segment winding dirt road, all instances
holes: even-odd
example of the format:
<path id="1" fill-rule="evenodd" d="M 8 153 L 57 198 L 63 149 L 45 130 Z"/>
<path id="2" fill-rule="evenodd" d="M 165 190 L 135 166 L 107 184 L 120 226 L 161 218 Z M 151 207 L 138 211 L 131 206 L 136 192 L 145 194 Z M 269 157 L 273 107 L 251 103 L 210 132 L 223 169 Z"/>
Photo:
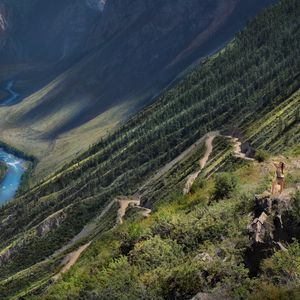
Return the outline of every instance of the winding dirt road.
<path id="1" fill-rule="evenodd" d="M 209 135 L 217 135 L 220 133 L 217 131 L 213 132 L 211 132 L 205 135 L 198 140 L 174 159 L 165 165 L 156 172 L 155 175 L 148 180 L 141 186 L 139 190 L 142 191 L 146 186 L 162 177 L 164 175 L 173 168 L 176 164 L 185 159 L 194 151 L 195 147 L 199 146 Z"/>
<path id="2" fill-rule="evenodd" d="M 247 155 L 246 154 L 242 152 L 242 145 L 241 141 L 237 138 L 230 136 L 224 136 L 227 138 L 231 140 L 234 146 L 234 155 L 235 157 L 250 161 L 254 161 L 254 159 L 247 157 Z"/>
<path id="3" fill-rule="evenodd" d="M 206 151 L 204 156 L 199 162 L 200 170 L 191 174 L 187 177 L 187 181 L 183 190 L 183 194 L 185 195 L 189 193 L 193 184 L 198 177 L 201 172 L 206 165 L 211 154 L 213 150 L 213 142 L 215 138 L 215 137 L 219 135 L 219 132 L 212 132 L 207 135 L 206 144 Z M 250 161 L 256 161 L 252 158 L 248 157 L 247 156 L 246 154 L 242 152 L 242 143 L 238 138 L 231 136 L 225 136 L 225 138 L 229 138 L 232 143 L 234 148 L 233 151 L 235 157 L 245 160 Z"/>
<path id="4" fill-rule="evenodd" d="M 83 239 L 88 237 L 95 229 L 97 225 L 97 221 L 99 221 L 112 207 L 114 203 L 118 202 L 120 206 L 117 214 L 117 218 L 115 226 L 122 224 L 127 210 L 130 205 L 140 209 L 140 214 L 146 218 L 149 217 L 152 211 L 150 209 L 140 206 L 141 201 L 138 197 L 137 199 L 128 197 L 123 198 L 115 199 L 108 204 L 94 222 L 87 224 L 81 232 L 77 235 L 66 245 L 54 253 L 51 257 L 54 257 L 62 253 L 71 247 L 77 242 Z M 57 274 L 53 276 L 53 280 L 58 280 L 64 273 L 68 272 L 73 265 L 77 262 L 81 255 L 90 245 L 92 241 L 90 241 L 84 245 L 79 247 L 77 250 L 66 255 L 66 256 L 62 262 L 62 269 Z"/>
<path id="5" fill-rule="evenodd" d="M 183 191 L 184 195 L 188 194 L 190 191 L 193 184 L 198 177 L 201 172 L 205 166 L 213 150 L 213 142 L 216 136 L 220 135 L 219 134 L 218 132 L 212 132 L 207 135 L 206 143 L 205 141 L 206 149 L 206 151 L 203 157 L 199 162 L 200 170 L 197 171 L 188 176 L 187 181 L 186 183 Z"/>
<path id="6" fill-rule="evenodd" d="M 66 245 L 54 253 L 52 257 L 59 255 L 73 246 L 79 241 L 89 237 L 90 234 L 94 231 L 97 226 L 97 222 L 109 211 L 116 202 L 118 202 L 120 206 L 117 213 L 117 218 L 115 226 L 123 223 L 128 207 L 133 206 L 140 209 L 140 213 L 146 218 L 149 217 L 152 211 L 149 209 L 141 206 L 141 196 L 132 196 L 130 197 L 120 197 L 116 198 L 106 205 L 106 206 L 98 217 L 93 221 L 85 226 L 81 232 L 77 235 Z M 167 172 L 180 161 L 190 155 L 195 148 L 197 146 L 205 140 L 206 152 L 199 162 L 199 170 L 188 176 L 184 189 L 184 194 L 188 194 L 193 184 L 203 169 L 206 165 L 213 150 L 213 141 L 219 134 L 218 130 L 214 132 L 211 132 L 204 136 L 173 160 L 160 169 L 157 173 L 144 184 L 140 190 L 144 188 L 148 184 L 158 179 Z M 89 247 L 92 241 L 90 241 L 84 245 L 79 247 L 76 251 L 72 252 L 67 255 L 62 263 L 63 266 L 60 272 L 53 277 L 54 281 L 60 278 L 62 274 L 66 273 L 77 261 L 82 253 Z M 242 143 L 238 139 L 231 136 L 225 136 L 231 140 L 234 146 L 234 155 L 240 158 L 253 161 L 253 159 L 247 157 L 242 151 L 241 147 Z"/>
<path id="7" fill-rule="evenodd" d="M 60 271 L 59 273 L 58 273 L 54 276 L 53 277 L 54 280 L 58 280 L 62 275 L 63 274 L 69 271 L 71 267 L 75 264 L 83 252 L 90 246 L 91 242 L 90 242 L 86 244 L 82 246 L 81 246 L 75 251 L 67 255 L 62 263 L 63 267 Z"/>

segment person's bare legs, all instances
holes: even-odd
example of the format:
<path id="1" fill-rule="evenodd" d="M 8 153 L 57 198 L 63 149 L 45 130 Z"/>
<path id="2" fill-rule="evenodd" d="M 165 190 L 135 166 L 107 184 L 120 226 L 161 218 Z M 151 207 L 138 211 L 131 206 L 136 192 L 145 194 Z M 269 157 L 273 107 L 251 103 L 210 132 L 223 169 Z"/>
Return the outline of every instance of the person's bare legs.
<path id="1" fill-rule="evenodd" d="M 274 195 L 275 193 L 274 194 L 275 191 L 276 181 L 274 180 L 272 181 L 272 185 L 271 194 Z"/>
<path id="2" fill-rule="evenodd" d="M 283 192 L 284 188 L 284 180 L 280 180 L 280 194 Z"/>

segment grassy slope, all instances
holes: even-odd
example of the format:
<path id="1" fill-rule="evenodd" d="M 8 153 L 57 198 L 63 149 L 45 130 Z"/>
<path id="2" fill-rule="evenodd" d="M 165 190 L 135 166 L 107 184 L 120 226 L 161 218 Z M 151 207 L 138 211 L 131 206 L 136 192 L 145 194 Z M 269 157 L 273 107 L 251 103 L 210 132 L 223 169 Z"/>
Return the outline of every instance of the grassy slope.
<path id="1" fill-rule="evenodd" d="M 285 244 L 289 252 L 279 251 L 270 258 L 263 260 L 260 278 L 251 278 L 244 264 L 244 253 L 251 243 L 246 230 L 252 219 L 249 213 L 253 212 L 254 194 L 270 188 L 270 180 L 273 169 L 271 160 L 261 163 L 245 163 L 231 158 L 231 163 L 226 165 L 226 169 L 239 179 L 237 192 L 227 199 L 219 202 L 211 201 L 214 184 L 213 177 L 189 196 L 165 196 L 150 219 L 142 220 L 137 215 L 133 215 L 121 226 L 99 237 L 86 252 L 74 268 L 57 283 L 48 289 L 43 298 L 52 299 L 82 298 L 111 299 L 161 299 L 172 298 L 175 291 L 179 299 L 189 299 L 200 291 L 214 293 L 214 297 L 227 295 L 231 299 L 265 299 L 266 295 L 272 299 L 297 299 L 297 287 L 299 283 L 300 269 L 296 262 L 300 259 L 300 245 L 296 242 L 290 245 Z M 290 156 L 286 161 L 289 167 L 288 188 L 300 186 L 300 174 L 295 162 L 300 160 L 299 145 L 294 145 L 294 152 L 297 148 L 298 154 Z M 289 278 L 289 274 L 293 274 L 293 279 Z"/>
<path id="2" fill-rule="evenodd" d="M 1 125 L 5 130 L 1 130 L 1 140 L 23 151 L 34 154 L 38 158 L 40 162 L 35 172 L 40 177 L 49 174 L 49 170 L 54 170 L 65 162 L 70 160 L 77 155 L 88 148 L 92 144 L 96 143 L 99 139 L 105 136 L 116 128 L 119 123 L 126 119 L 130 113 L 130 107 L 136 106 L 134 100 L 125 102 L 109 109 L 97 117 L 83 125 L 57 137 L 55 140 L 45 138 L 45 133 L 67 120 L 69 115 L 73 115 L 84 106 L 85 99 L 81 99 L 81 102 L 77 101 L 76 104 L 63 107 L 58 111 L 50 116 L 34 122 L 30 126 L 27 124 L 19 125 L 19 128 L 10 127 L 11 122 L 39 103 L 40 99 L 46 95 L 51 94 L 59 84 L 63 84 L 63 78 L 68 74 L 63 74 L 37 92 L 31 95 L 15 107 L 2 107 L 0 112 L 1 120 Z M 79 139 L 82 142 L 78 143 Z"/>
<path id="3" fill-rule="evenodd" d="M 193 172 L 193 166 L 203 153 L 203 148 L 186 162 L 175 166 L 163 179 L 163 187 L 158 180 L 149 192 L 155 199 L 161 195 L 155 211 L 148 220 L 142 219 L 137 214 L 131 213 L 124 224 L 110 232 L 99 236 L 73 269 L 43 295 L 44 299 L 61 299 L 83 297 L 94 297 L 102 299 L 162 299 L 172 297 L 175 289 L 179 299 L 189 299 L 200 291 L 214 293 L 214 297 L 226 295 L 232 299 L 293 299 L 298 299 L 300 269 L 296 262 L 300 260 L 300 244 L 296 241 L 290 245 L 286 244 L 287 251 L 278 251 L 272 256 L 261 262 L 261 271 L 258 278 L 249 276 L 248 270 L 244 265 L 244 253 L 251 243 L 246 230 L 251 221 L 254 205 L 254 195 L 270 189 L 273 172 L 272 159 L 279 160 L 283 157 L 288 166 L 287 189 L 300 187 L 300 171 L 299 122 L 291 111 L 300 106 L 299 90 L 264 117 L 252 123 L 245 137 L 252 141 L 258 141 L 261 135 L 264 135 L 263 143 L 256 142 L 256 146 L 267 148 L 281 155 L 273 157 L 262 163 L 244 162 L 231 156 L 232 151 L 227 140 L 220 137 L 214 142 L 214 151 L 202 176 L 208 175 L 218 165 L 222 165 L 221 169 L 239 178 L 237 191 L 228 199 L 218 202 L 211 201 L 214 185 L 214 177 L 196 184 L 193 194 L 182 196 L 182 184 L 180 179 L 184 174 Z M 291 120 L 283 131 L 266 129 L 276 127 L 279 117 Z M 279 133 L 281 143 L 277 143 Z M 281 144 L 285 145 L 284 151 Z"/>
<path id="4" fill-rule="evenodd" d="M 23 287 L 36 284 L 37 274 L 30 271 L 34 264 L 42 261 L 72 238 L 88 221 L 101 212 L 106 203 L 118 194 L 130 195 L 134 193 L 141 183 L 163 165 L 179 154 L 207 131 L 211 129 L 220 129 L 221 125 L 227 124 L 230 129 L 234 124 L 243 129 L 250 128 L 256 122 L 260 122 L 265 114 L 271 111 L 284 101 L 290 101 L 298 88 L 299 56 L 297 20 L 298 1 L 286 0 L 283 4 L 267 12 L 248 27 L 247 31 L 240 35 L 233 44 L 224 51 L 211 59 L 202 67 L 194 71 L 177 86 L 166 93 L 158 102 L 135 117 L 113 135 L 93 147 L 86 153 L 25 195 L 12 202 L 0 211 L 0 219 L 5 220 L 11 215 L 10 222 L 3 222 L 0 229 L 1 247 L 0 255 L 8 248 L 17 250 L 12 255 L 9 261 L 0 267 L 2 280 L 0 292 L 9 295 L 17 293 Z M 36 236 L 36 228 L 44 219 L 61 210 L 64 211 L 66 218 L 49 233 L 42 237 Z M 209 172 L 222 165 L 222 161 L 230 159 L 229 150 L 220 146 L 221 152 L 216 152 L 213 160 L 214 166 L 208 166 Z M 170 177 L 170 184 L 178 183 L 189 167 L 187 162 L 176 177 Z M 269 131 L 270 141 L 278 135 L 278 131 Z M 300 134 L 294 130 L 296 123 L 290 127 L 296 139 Z M 152 201 L 159 200 L 159 191 L 155 188 L 157 192 Z M 14 218 L 17 211 L 23 211 L 22 215 Z M 264 33 L 256 28 L 266 28 Z M 241 116 L 248 116 L 246 122 Z M 287 126 L 283 133 L 289 131 Z M 16 273 L 27 268 L 24 272 Z M 5 281 L 9 276 L 11 280 Z M 246 137 L 251 137 L 251 132 Z M 26 245 L 22 242 L 26 239 Z"/>

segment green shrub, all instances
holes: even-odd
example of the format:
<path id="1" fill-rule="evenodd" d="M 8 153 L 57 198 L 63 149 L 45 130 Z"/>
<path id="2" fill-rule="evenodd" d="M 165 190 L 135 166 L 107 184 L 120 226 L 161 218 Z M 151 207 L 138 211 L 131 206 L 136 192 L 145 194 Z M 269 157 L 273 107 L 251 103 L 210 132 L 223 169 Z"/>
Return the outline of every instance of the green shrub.
<path id="1" fill-rule="evenodd" d="M 200 176 L 202 177 L 198 177 L 195 181 L 191 187 L 190 192 L 192 194 L 196 193 L 197 190 L 202 189 L 206 186 L 206 183 L 207 181 L 204 177 Z"/>
<path id="2" fill-rule="evenodd" d="M 249 298 L 249 300 L 284 300 L 286 299 L 291 300 L 295 300 L 300 299 L 300 288 L 298 287 L 289 288 L 284 286 L 276 286 L 272 284 L 268 284 L 263 282 L 259 285 L 255 291 Z"/>
<path id="3" fill-rule="evenodd" d="M 138 267 L 138 269 L 144 272 L 149 271 L 156 268 L 161 266 L 166 267 L 170 266 L 175 265 L 178 259 L 183 256 L 183 252 L 181 247 L 175 241 L 168 239 L 163 240 L 158 235 L 148 240 L 136 244 L 134 248 L 130 253 L 129 257 L 129 261 L 133 264 Z"/>
<path id="4" fill-rule="evenodd" d="M 154 217 L 154 222 L 152 226 L 151 227 L 151 231 L 153 235 L 159 235 L 163 238 L 165 238 L 169 237 L 171 232 L 174 230 L 176 221 L 176 217 L 169 212 L 164 211 L 157 213 Z"/>
<path id="5" fill-rule="evenodd" d="M 273 284 L 278 285 L 289 285 L 293 284 L 298 285 L 300 284 L 300 244 L 296 241 L 286 248 L 289 251 L 278 251 L 270 258 L 265 260 L 262 265 L 263 277 L 264 277 Z"/>
<path id="6" fill-rule="evenodd" d="M 232 193 L 236 190 L 237 184 L 237 179 L 233 174 L 229 173 L 221 173 L 216 175 L 215 180 L 215 188 L 213 193 L 213 197 L 215 200 L 226 199 L 224 198 L 229 198 Z"/>
<path id="7" fill-rule="evenodd" d="M 139 275 L 136 268 L 129 264 L 126 257 L 120 257 L 120 258 L 112 262 L 98 274 L 98 282 L 97 286 L 94 290 L 83 293 L 83 299 L 97 299 L 108 300 L 112 299 L 125 300 L 130 299 L 135 300 L 142 299 L 146 299 L 144 293 L 144 288 L 140 280 Z"/>
<path id="8" fill-rule="evenodd" d="M 116 232 L 121 242 L 120 248 L 122 255 L 126 255 L 133 249 L 135 244 L 142 240 L 148 239 L 151 235 L 151 234 L 150 230 L 146 227 L 144 227 L 142 223 L 127 223 L 129 224 L 124 224 L 123 228 Z"/>
<path id="9" fill-rule="evenodd" d="M 270 155 L 267 151 L 263 150 L 258 150 L 257 152 L 256 150 L 255 159 L 259 162 L 263 162 L 269 159 Z"/>
<path id="10" fill-rule="evenodd" d="M 240 195 L 238 195 L 238 202 L 236 206 L 236 213 L 243 214 L 247 214 L 253 212 L 254 208 L 254 195 L 250 193 L 243 193 Z"/>
<path id="11" fill-rule="evenodd" d="M 143 282 L 146 286 L 148 291 L 154 292 L 156 296 L 153 300 L 164 299 L 190 299 L 200 291 L 206 287 L 206 277 L 201 275 L 205 272 L 200 262 L 187 257 L 185 261 L 179 263 L 171 268 L 163 268 L 161 267 L 147 273 L 143 277 Z"/>

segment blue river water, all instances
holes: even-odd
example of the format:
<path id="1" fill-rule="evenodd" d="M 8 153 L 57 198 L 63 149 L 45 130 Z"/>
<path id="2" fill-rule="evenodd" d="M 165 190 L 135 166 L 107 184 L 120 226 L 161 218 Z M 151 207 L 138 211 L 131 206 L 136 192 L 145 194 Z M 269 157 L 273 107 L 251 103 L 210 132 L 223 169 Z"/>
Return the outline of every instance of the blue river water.
<path id="1" fill-rule="evenodd" d="M 21 101 L 21 95 L 15 91 L 13 89 L 14 82 L 12 81 L 8 81 L 10 82 L 7 82 L 3 89 L 9 94 L 8 97 L 2 100 L 0 100 L 0 106 L 9 106 L 14 105 Z"/>
<path id="2" fill-rule="evenodd" d="M 25 173 L 26 169 L 26 161 L 11 154 L 5 151 L 4 149 L 0 148 L 0 160 L 6 164 L 8 168 L 7 172 L 4 178 L 0 183 L 0 206 L 14 198 L 21 182 L 21 176 Z"/>

